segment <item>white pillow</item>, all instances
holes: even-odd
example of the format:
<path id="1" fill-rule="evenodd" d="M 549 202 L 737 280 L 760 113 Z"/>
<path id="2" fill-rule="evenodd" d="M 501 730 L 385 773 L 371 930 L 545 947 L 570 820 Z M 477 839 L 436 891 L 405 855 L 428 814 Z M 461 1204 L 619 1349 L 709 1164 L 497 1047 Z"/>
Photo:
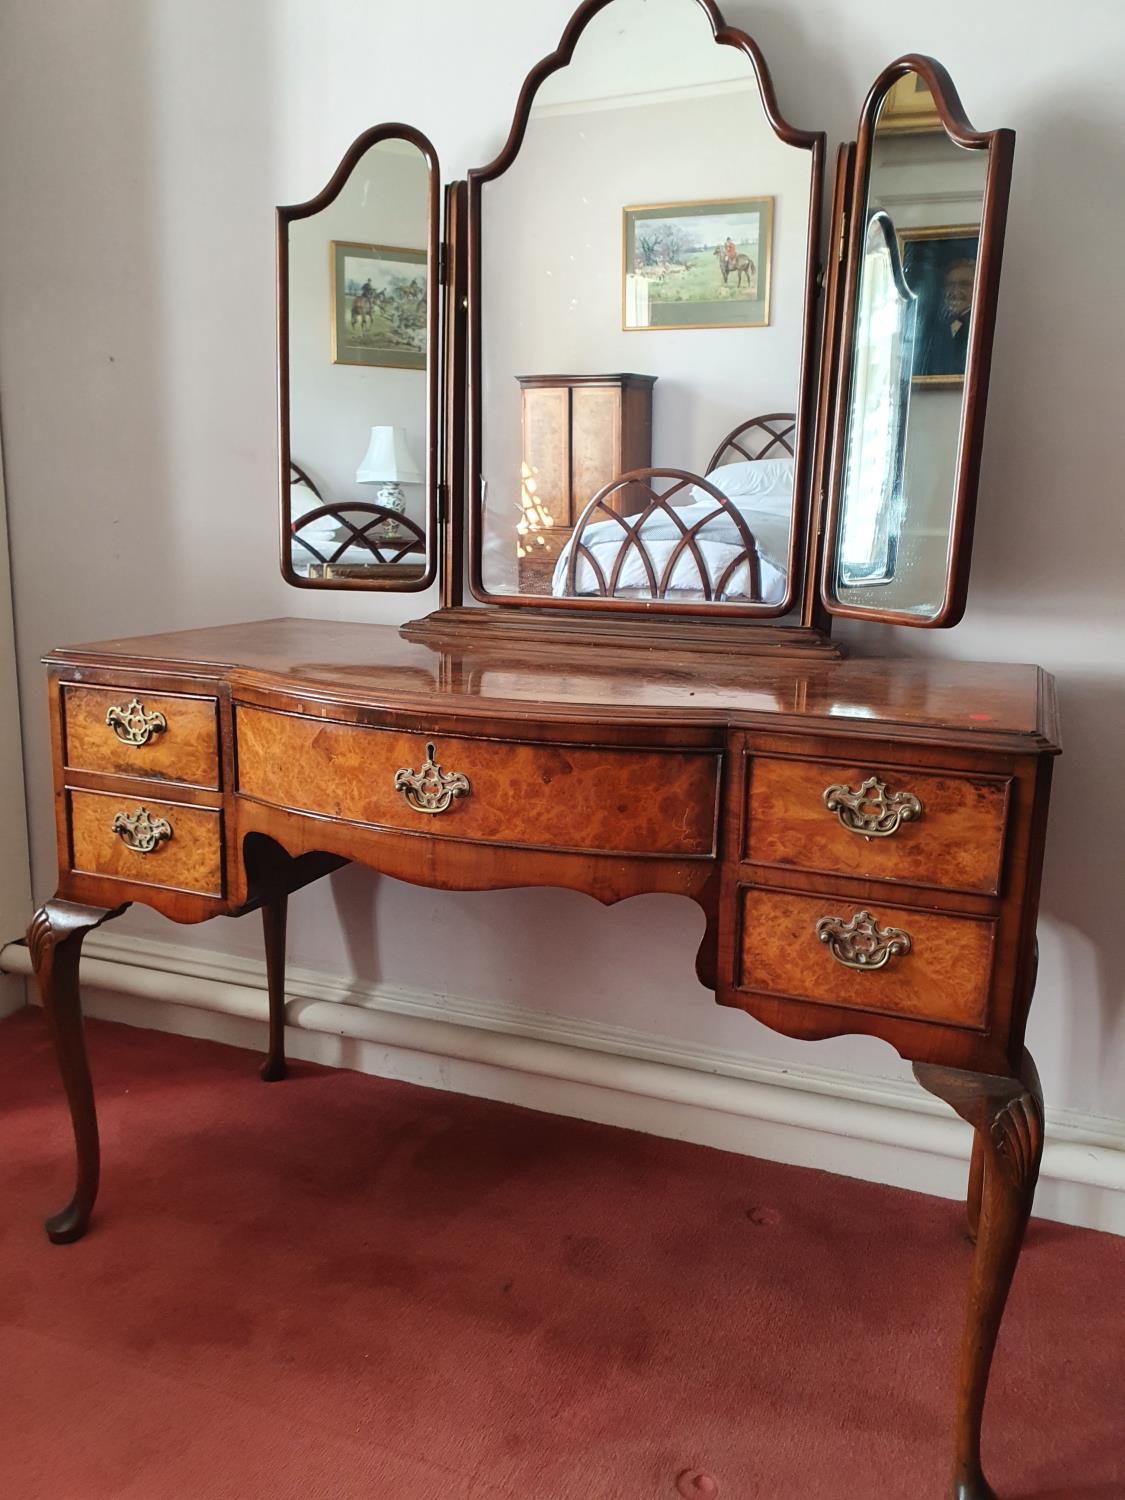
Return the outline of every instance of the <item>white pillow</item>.
<path id="1" fill-rule="evenodd" d="M 743 459 L 737 463 L 722 463 L 705 477 L 728 498 L 739 502 L 739 510 L 788 511 L 793 501 L 793 459 Z M 714 498 L 697 485 L 693 491 L 693 500 L 714 502 Z M 741 501 L 754 501 L 745 506 Z"/>
<path id="2" fill-rule="evenodd" d="M 792 498 L 794 479 L 794 462 L 792 458 L 778 459 L 771 458 L 736 462 L 723 465 L 710 472 L 706 478 L 730 499 L 755 498 Z"/>

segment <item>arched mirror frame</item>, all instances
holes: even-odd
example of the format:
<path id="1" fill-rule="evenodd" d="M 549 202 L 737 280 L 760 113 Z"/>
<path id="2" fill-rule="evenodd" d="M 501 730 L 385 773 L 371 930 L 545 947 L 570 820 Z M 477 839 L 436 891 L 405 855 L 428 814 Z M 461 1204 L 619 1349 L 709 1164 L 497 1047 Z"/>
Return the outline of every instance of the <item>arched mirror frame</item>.
<path id="1" fill-rule="evenodd" d="M 435 149 L 425 135 L 410 125 L 389 121 L 365 130 L 350 146 L 325 188 L 308 202 L 277 208 L 277 303 L 278 399 L 281 571 L 287 583 L 300 588 L 415 593 L 431 586 L 436 576 L 441 543 L 438 535 L 441 438 L 440 430 L 441 350 L 440 312 L 442 272 L 440 211 L 441 197 L 439 165 Z M 418 148 L 428 168 L 427 223 L 426 442 L 426 550 L 422 572 L 409 568 L 410 577 L 400 580 L 385 573 L 373 578 L 311 578 L 296 571 L 292 561 L 290 480 L 293 461 L 290 450 L 289 289 L 288 227 L 295 221 L 314 216 L 336 200 L 365 153 L 382 141 L 402 140 Z"/>
<path id="2" fill-rule="evenodd" d="M 754 40 L 744 31 L 727 25 L 715 0 L 694 0 L 707 18 L 716 44 L 734 47 L 745 55 L 752 68 L 766 120 L 781 142 L 810 152 L 810 193 L 797 416 L 798 427 L 795 457 L 793 519 L 790 533 L 786 595 L 778 604 L 678 603 L 659 599 L 567 598 L 493 593 L 486 588 L 483 575 L 482 474 L 483 444 L 481 237 L 482 185 L 500 176 L 513 164 L 520 150 L 538 89 L 553 74 L 568 65 L 588 23 L 614 0 L 584 0 L 566 27 L 557 49 L 539 62 L 527 76 L 518 99 L 508 140 L 490 164 L 467 172 L 469 449 L 468 520 L 469 585 L 472 595 L 483 604 L 544 610 L 688 615 L 718 620 L 733 617 L 778 618 L 791 612 L 810 582 L 811 550 L 806 557 L 815 438 L 816 361 L 819 350 L 817 291 L 824 167 L 825 133 L 803 131 L 788 124 L 780 113 L 767 63 Z"/>
<path id="3" fill-rule="evenodd" d="M 961 620 L 966 604 L 998 291 L 1015 137 L 1009 128 L 980 133 L 971 127 L 949 73 L 935 58 L 911 53 L 890 64 L 874 82 L 861 113 L 851 197 L 847 215 L 848 249 L 843 291 L 843 314 L 835 367 L 835 409 L 820 585 L 822 605 L 830 614 L 918 628 L 950 628 Z M 853 375 L 854 328 L 865 240 L 864 227 L 875 129 L 884 100 L 896 83 L 911 72 L 921 77 L 929 89 L 946 134 L 959 147 L 988 153 L 983 193 L 979 244 L 952 503 L 944 598 L 939 611 L 930 617 L 839 602 L 835 595 L 836 560 L 845 474 L 849 400 Z"/>

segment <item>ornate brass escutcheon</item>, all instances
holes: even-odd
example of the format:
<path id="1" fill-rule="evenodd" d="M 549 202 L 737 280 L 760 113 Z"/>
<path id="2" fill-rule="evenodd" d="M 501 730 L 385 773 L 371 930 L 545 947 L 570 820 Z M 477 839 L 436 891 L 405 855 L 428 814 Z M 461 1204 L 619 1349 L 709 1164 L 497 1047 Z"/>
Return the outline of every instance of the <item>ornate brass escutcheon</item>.
<path id="1" fill-rule="evenodd" d="M 142 806 L 132 816 L 122 811 L 116 814 L 111 825 L 111 831 L 119 836 L 124 845 L 135 853 L 147 854 L 155 851 L 161 843 L 173 837 L 172 825 L 164 818 L 153 819 L 146 808 Z"/>
<path id="2" fill-rule="evenodd" d="M 147 712 L 138 698 L 134 698 L 126 707 L 112 706 L 107 712 L 105 721 L 121 742 L 134 747 L 142 747 L 155 735 L 167 730 L 167 721 L 163 713 L 156 711 Z"/>
<path id="3" fill-rule="evenodd" d="M 846 968 L 868 971 L 881 969 L 894 957 L 903 957 L 911 952 L 912 940 L 906 931 L 893 928 L 880 928 L 870 912 L 864 910 L 857 912 L 849 922 L 837 917 L 826 916 L 818 920 L 816 930 L 818 939 L 829 946 L 834 959 Z"/>
<path id="4" fill-rule="evenodd" d="M 902 823 L 920 818 L 923 811 L 922 803 L 914 794 L 904 791 L 889 793 L 886 785 L 877 776 L 870 776 L 856 791 L 845 785 L 829 786 L 823 793 L 824 806 L 831 812 L 835 812 L 842 826 L 867 838 L 891 836 Z"/>
<path id="5" fill-rule="evenodd" d="M 443 771 L 435 761 L 436 747 L 432 742 L 426 745 L 427 757 L 418 771 L 407 768 L 400 768 L 394 775 L 394 789 L 402 793 L 406 802 L 413 810 L 427 814 L 439 814 L 448 811 L 455 799 L 468 796 L 471 790 L 469 779 L 461 772 Z"/>

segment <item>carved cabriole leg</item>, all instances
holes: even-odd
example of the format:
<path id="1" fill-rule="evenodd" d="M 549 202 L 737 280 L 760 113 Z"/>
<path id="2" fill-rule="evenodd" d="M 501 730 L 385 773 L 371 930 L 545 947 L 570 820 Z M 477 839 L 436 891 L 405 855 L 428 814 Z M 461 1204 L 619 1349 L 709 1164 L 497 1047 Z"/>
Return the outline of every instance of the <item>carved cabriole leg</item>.
<path id="1" fill-rule="evenodd" d="M 82 943 L 86 933 L 126 908 L 110 910 L 51 900 L 36 912 L 29 926 L 27 940 L 43 1008 L 45 1012 L 72 1119 L 77 1161 L 77 1178 L 74 1194 L 67 1206 L 46 1221 L 47 1234 L 53 1243 L 70 1243 L 80 1238 L 86 1231 L 98 1190 L 100 1159 L 96 1109 L 85 1044 L 80 1003 L 79 966 Z"/>
<path id="2" fill-rule="evenodd" d="M 973 1245 L 977 1242 L 984 1177 L 985 1157 L 980 1133 L 975 1131 L 973 1141 L 968 1184 L 966 1209 L 968 1236 Z"/>
<path id="3" fill-rule="evenodd" d="M 269 1034 L 268 1055 L 260 1070 L 260 1077 L 267 1082 L 278 1081 L 285 1078 L 287 1070 L 285 1055 L 285 960 L 288 893 L 282 890 L 265 901 L 262 907 L 263 928 L 269 1000 Z"/>
<path id="4" fill-rule="evenodd" d="M 1030 1214 L 1043 1148 L 1043 1109 L 1041 1088 L 1033 1060 L 1025 1051 L 1019 1078 L 1004 1078 L 916 1064 L 914 1072 L 922 1086 L 951 1105 L 975 1129 L 981 1169 L 970 1178 L 980 1183 L 979 1220 L 967 1315 L 961 1350 L 956 1427 L 956 1453 L 952 1490 L 953 1500 L 997 1500 L 982 1471 L 980 1452 L 982 1414 L 997 1336 Z M 970 1224 L 972 1220 L 972 1185 L 970 1189 Z"/>

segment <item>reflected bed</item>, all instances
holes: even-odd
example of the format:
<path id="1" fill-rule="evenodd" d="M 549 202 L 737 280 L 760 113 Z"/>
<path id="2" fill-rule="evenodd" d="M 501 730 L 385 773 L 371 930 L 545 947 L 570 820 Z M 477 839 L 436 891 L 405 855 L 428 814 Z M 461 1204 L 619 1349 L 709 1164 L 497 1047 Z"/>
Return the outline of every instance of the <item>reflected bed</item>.
<path id="1" fill-rule="evenodd" d="M 784 596 L 793 504 L 793 448 L 796 420 L 792 413 L 772 413 L 746 420 L 723 438 L 702 476 L 674 469 L 637 469 L 618 477 L 598 492 L 584 509 L 556 563 L 552 580 L 552 596 L 779 603 Z"/>

